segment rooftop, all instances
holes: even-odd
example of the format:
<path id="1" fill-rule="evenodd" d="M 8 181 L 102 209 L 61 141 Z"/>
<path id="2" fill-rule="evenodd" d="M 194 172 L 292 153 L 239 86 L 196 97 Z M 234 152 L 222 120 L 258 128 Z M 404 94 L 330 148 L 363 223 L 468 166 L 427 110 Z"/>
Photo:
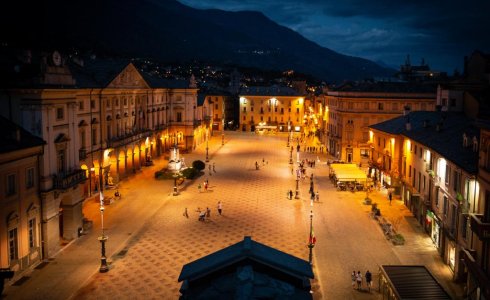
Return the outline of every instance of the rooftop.
<path id="1" fill-rule="evenodd" d="M 384 132 L 396 135 L 403 135 L 435 151 L 464 170 L 471 174 L 476 174 L 477 170 L 478 156 L 478 152 L 472 152 L 471 141 L 474 136 L 479 140 L 479 129 L 474 125 L 474 120 L 467 117 L 462 113 L 454 112 L 422 111 L 412 112 L 405 116 L 401 116 L 390 120 L 369 126 L 371 128 Z M 463 147 L 463 133 L 467 136 L 469 141 L 470 147 Z M 407 130 L 407 123 L 410 123 L 410 130 Z"/>

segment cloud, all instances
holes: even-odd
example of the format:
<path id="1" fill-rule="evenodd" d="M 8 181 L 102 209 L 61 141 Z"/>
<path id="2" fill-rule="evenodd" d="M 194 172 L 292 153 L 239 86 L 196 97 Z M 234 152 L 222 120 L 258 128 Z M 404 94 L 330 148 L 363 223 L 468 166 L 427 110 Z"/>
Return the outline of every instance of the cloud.
<path id="1" fill-rule="evenodd" d="M 490 52 L 490 41 L 487 37 L 490 30 L 490 0 L 463 1 L 459 0 L 412 0 L 408 1 L 378 0 L 344 0 L 340 1 L 324 0 L 309 0 L 305 1 L 287 0 L 181 0 L 182 3 L 198 8 L 216 8 L 235 11 L 240 10 L 255 10 L 260 11 L 273 20 L 298 32 L 318 44 L 344 54 L 359 56 L 372 59 L 381 59 L 391 64 L 400 65 L 404 60 L 407 53 L 435 62 L 432 67 L 450 71 L 460 64 L 464 56 L 470 54 L 474 49 Z"/>

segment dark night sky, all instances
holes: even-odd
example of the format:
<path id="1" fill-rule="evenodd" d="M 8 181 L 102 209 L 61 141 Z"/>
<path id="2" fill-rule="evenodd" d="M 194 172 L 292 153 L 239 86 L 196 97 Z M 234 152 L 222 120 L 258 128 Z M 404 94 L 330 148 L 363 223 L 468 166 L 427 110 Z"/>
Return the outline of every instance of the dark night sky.
<path id="1" fill-rule="evenodd" d="M 412 64 L 419 64 L 423 57 L 433 70 L 447 71 L 451 75 L 456 68 L 462 72 L 464 56 L 469 55 L 475 50 L 490 52 L 490 0 L 411 0 L 407 1 L 389 0 L 340 0 L 334 1 L 326 0 L 178 0 L 182 3 L 197 8 L 214 8 L 231 11 L 248 10 L 260 11 L 276 22 L 292 29 L 320 45 L 341 53 L 384 62 L 396 68 L 405 61 L 406 55 L 410 54 Z"/>

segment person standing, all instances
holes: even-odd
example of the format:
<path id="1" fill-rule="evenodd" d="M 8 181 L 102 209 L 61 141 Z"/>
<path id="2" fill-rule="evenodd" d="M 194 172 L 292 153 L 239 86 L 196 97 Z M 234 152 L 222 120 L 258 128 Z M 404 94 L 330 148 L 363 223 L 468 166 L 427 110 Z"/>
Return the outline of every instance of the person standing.
<path id="1" fill-rule="evenodd" d="M 221 201 L 218 201 L 217 209 L 220 216 L 221 214 L 222 216 L 222 205 Z"/>
<path id="2" fill-rule="evenodd" d="M 319 191 L 317 191 L 316 194 L 316 201 L 319 202 Z"/>
<path id="3" fill-rule="evenodd" d="M 201 185 L 199 182 L 198 187 L 198 192 L 201 193 Z"/>
<path id="4" fill-rule="evenodd" d="M 210 218 L 211 209 L 210 211 L 209 207 L 207 207 L 206 210 L 206 217 L 209 218 Z"/>
<path id="5" fill-rule="evenodd" d="M 291 190 L 289 190 L 289 198 L 290 200 L 293 199 L 293 191 Z"/>
<path id="6" fill-rule="evenodd" d="M 188 213 L 187 207 L 186 207 L 183 214 L 184 217 L 189 218 Z"/>
<path id="7" fill-rule="evenodd" d="M 392 198 L 392 194 L 393 193 L 389 192 L 389 203 L 391 206 Z"/>
<path id="8" fill-rule="evenodd" d="M 354 270 L 351 274 L 352 288 L 355 289 L 356 283 L 356 277 L 357 279 L 356 273 Z"/>
<path id="9" fill-rule="evenodd" d="M 213 167 L 212 165 L 213 171 L 214 172 L 216 173 L 215 168 L 215 163 L 213 161 Z"/>
<path id="10" fill-rule="evenodd" d="M 363 289 L 362 288 L 362 275 L 360 271 L 359 270 L 356 276 L 357 288 L 359 290 Z"/>
<path id="11" fill-rule="evenodd" d="M 370 291 L 372 278 L 372 274 L 368 271 L 370 270 L 367 270 L 365 276 L 367 286 L 368 290 L 369 291 Z"/>

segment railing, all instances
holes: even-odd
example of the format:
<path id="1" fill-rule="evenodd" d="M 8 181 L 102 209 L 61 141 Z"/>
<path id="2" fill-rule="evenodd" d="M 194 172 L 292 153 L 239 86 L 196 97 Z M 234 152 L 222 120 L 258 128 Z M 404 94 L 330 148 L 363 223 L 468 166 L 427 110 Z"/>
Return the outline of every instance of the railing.
<path id="1" fill-rule="evenodd" d="M 86 171 L 81 169 L 79 169 L 69 173 L 60 173 L 54 176 L 53 185 L 54 183 L 54 188 L 59 189 L 67 189 L 72 187 L 78 184 L 83 182 L 87 179 L 86 176 Z"/>
<path id="2" fill-rule="evenodd" d="M 482 221 L 483 215 L 481 214 L 470 214 L 470 223 L 471 229 L 480 239 L 481 240 L 489 240 L 490 238 L 490 223 Z"/>
<path id="3" fill-rule="evenodd" d="M 109 148 L 115 148 L 138 141 L 147 137 L 150 136 L 151 132 L 147 130 L 136 132 L 135 132 L 124 135 L 125 136 L 111 138 L 111 139 L 107 141 L 107 144 Z"/>

